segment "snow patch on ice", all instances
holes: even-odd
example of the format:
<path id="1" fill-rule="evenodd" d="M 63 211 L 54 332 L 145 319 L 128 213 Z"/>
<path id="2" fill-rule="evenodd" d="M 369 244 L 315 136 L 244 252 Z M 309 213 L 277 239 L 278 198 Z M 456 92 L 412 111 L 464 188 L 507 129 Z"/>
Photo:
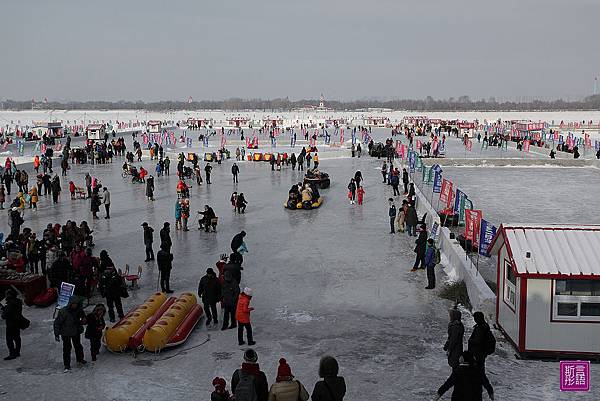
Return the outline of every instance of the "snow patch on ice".
<path id="1" fill-rule="evenodd" d="M 298 324 L 303 324 L 308 323 L 314 321 L 322 320 L 322 318 L 311 316 L 307 311 L 289 312 L 286 306 L 282 308 L 277 308 L 276 311 L 278 315 L 277 318 L 280 320 L 285 320 L 291 323 Z"/>

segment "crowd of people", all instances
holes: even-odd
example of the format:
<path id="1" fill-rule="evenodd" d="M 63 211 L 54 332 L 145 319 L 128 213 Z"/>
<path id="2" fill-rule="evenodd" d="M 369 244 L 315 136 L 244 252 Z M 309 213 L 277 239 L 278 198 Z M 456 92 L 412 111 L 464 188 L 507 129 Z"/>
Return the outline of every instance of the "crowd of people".
<path id="1" fill-rule="evenodd" d="M 17 271 L 28 271 L 45 276 L 51 288 L 58 292 L 62 283 L 74 284 L 74 295 L 66 306 L 60 309 L 54 321 L 54 336 L 63 346 L 63 362 L 65 371 L 71 370 L 71 354 L 73 349 L 78 366 L 86 365 L 81 334 L 89 341 L 91 360 L 96 361 L 100 352 L 102 333 L 107 326 L 105 314 L 111 323 L 123 318 L 125 312 L 122 300 L 129 296 L 124 271 L 116 267 L 106 249 L 94 256 L 93 232 L 85 221 L 79 223 L 69 220 L 63 225 L 51 224 L 38 236 L 28 228 L 21 229 L 26 222 L 24 212 L 27 205 L 34 211 L 41 196 L 53 195 L 53 202 L 58 202 L 61 189 L 59 175 L 52 176 L 52 159 L 42 156 L 34 165 L 36 172 L 41 168 L 36 185 L 29 189 L 27 171 L 17 169 L 13 161 L 8 162 L 1 177 L 0 192 L 0 209 L 12 191 L 13 183 L 18 186 L 20 195 L 10 204 L 11 231 L 0 249 L 0 257 L 6 258 L 6 265 Z M 286 359 L 280 358 L 275 381 L 269 389 L 267 379 L 258 364 L 258 356 L 252 347 L 245 350 L 243 366 L 234 372 L 230 382 L 231 395 L 224 378 L 213 379 L 214 391 L 211 396 L 212 401 L 249 400 L 343 400 L 346 390 L 344 379 L 339 376 L 339 366 L 334 357 L 323 357 L 319 367 L 320 381 L 316 383 L 311 396 L 303 385 L 292 374 Z M 238 345 L 253 347 L 256 343 L 251 322 L 253 289 L 242 284 L 243 255 L 249 251 L 245 241 L 246 232 L 242 231 L 232 238 L 230 255 L 221 255 L 220 260 L 200 278 L 197 293 L 203 305 L 207 328 L 237 329 Z M 392 195 L 389 199 L 390 233 L 403 232 L 416 238 L 415 249 L 416 259 L 411 271 L 427 269 L 428 289 L 436 288 L 434 266 L 440 263 L 440 254 L 432 239 L 428 238 L 424 215 L 419 219 L 415 206 L 416 194 L 407 171 L 394 166 L 396 161 L 393 155 L 381 166 L 382 182 L 392 187 Z M 493 390 L 485 373 L 485 358 L 492 353 L 489 327 L 479 312 L 474 315 L 476 323 L 467 351 L 463 351 L 464 325 L 461 332 L 460 312 L 453 309 L 448 329 L 449 337 L 445 347 L 452 374 L 436 394 L 440 396 L 454 385 L 454 394 L 476 394 L 482 385 L 493 399 Z M 141 160 L 141 144 L 133 142 L 134 152 L 128 152 L 123 138 L 111 141 L 86 146 L 83 154 L 67 146 L 61 155 L 61 167 L 66 175 L 72 163 L 111 163 L 114 156 L 125 157 L 122 174 L 124 178 L 145 184 L 145 196 L 154 201 L 154 177 L 143 168 L 134 166 L 134 154 Z M 189 231 L 188 223 L 191 211 L 191 188 L 186 181 L 195 178 L 198 185 L 211 183 L 212 164 L 208 161 L 201 170 L 199 156 L 191 153 L 187 158 L 182 153 L 177 156 L 177 198 L 175 202 L 175 230 Z M 171 276 L 175 260 L 169 222 L 165 222 L 160 232 L 160 248 L 154 256 L 154 229 L 145 221 L 142 225 L 146 262 L 157 262 L 160 290 L 168 294 L 172 293 Z M 8 360 L 18 358 L 20 354 L 20 332 L 26 326 L 18 293 L 7 291 L 3 317 L 7 322 Z M 92 219 L 98 219 L 101 205 L 105 208 L 105 219 L 110 219 L 111 191 L 88 172 L 80 189 L 73 181 L 69 181 L 69 191 L 73 200 L 80 191 L 89 200 Z M 303 171 L 305 164 L 312 177 L 320 178 L 319 157 L 315 149 L 302 148 L 298 155 L 286 153 L 270 160 L 271 170 L 291 165 L 293 170 Z M 321 196 L 315 184 L 298 182 L 289 189 L 287 207 L 311 209 Z M 348 184 L 348 197 L 351 204 L 363 205 L 365 194 L 363 173 L 358 169 Z M 156 176 L 169 175 L 170 159 L 159 144 L 148 144 L 149 157 L 156 162 Z M 206 205 L 199 213 L 198 228 L 215 232 L 218 219 L 212 207 Z M 248 202 L 243 192 L 234 190 L 230 199 L 233 210 L 241 215 L 245 213 Z M 238 183 L 240 169 L 236 162 L 231 167 L 234 189 Z M 360 157 L 361 149 L 359 144 L 351 151 Z M 398 209 L 394 197 L 404 196 Z"/>

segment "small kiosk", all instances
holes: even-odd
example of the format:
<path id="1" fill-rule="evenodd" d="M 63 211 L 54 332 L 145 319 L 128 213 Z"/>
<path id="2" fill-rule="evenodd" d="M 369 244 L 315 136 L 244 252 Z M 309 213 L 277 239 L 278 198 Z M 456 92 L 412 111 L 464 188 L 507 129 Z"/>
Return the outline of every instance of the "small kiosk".
<path id="1" fill-rule="evenodd" d="M 272 128 L 281 127 L 285 124 L 283 118 L 279 117 L 266 117 L 262 119 L 262 125 L 265 127 Z"/>
<path id="2" fill-rule="evenodd" d="M 162 122 L 157 120 L 150 120 L 149 122 L 148 120 L 147 126 L 148 132 L 153 133 L 160 133 L 161 131 L 162 126 Z"/>
<path id="3" fill-rule="evenodd" d="M 475 122 L 471 122 L 463 121 L 457 123 L 458 135 L 461 139 L 462 138 L 466 135 L 470 138 L 474 137 L 476 125 Z"/>
<path id="4" fill-rule="evenodd" d="M 249 125 L 250 119 L 246 117 L 231 117 L 227 119 L 228 126 L 230 127 L 237 128 L 248 127 Z"/>
<path id="5" fill-rule="evenodd" d="M 93 141 L 104 140 L 106 131 L 106 125 L 104 124 L 89 124 L 86 128 L 86 136 L 88 141 Z"/>
<path id="6" fill-rule="evenodd" d="M 600 326 L 600 225 L 538 225 L 508 224 L 501 225 L 489 248 L 491 254 L 497 254 L 496 324 L 522 356 L 541 357 L 554 357 L 559 356 L 600 358 L 600 337 L 598 333 Z"/>
<path id="7" fill-rule="evenodd" d="M 510 133 L 511 135 L 511 140 L 524 139 L 536 140 L 537 141 L 541 140 L 541 135 L 542 131 L 546 128 L 546 123 L 542 122 L 535 123 L 530 121 L 512 121 Z"/>
<path id="8" fill-rule="evenodd" d="M 363 123 L 365 126 L 372 127 L 387 127 L 390 125 L 390 121 L 388 117 L 378 116 L 370 116 L 363 118 Z"/>

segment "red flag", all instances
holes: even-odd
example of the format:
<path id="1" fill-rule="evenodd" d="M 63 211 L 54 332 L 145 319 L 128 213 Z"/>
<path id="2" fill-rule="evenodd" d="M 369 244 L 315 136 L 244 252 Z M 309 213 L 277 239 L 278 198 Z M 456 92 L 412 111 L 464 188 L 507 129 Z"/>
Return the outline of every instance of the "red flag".
<path id="1" fill-rule="evenodd" d="M 453 188 L 453 184 L 450 180 L 443 179 L 442 181 L 442 185 L 440 193 L 440 202 L 447 205 L 449 207 L 452 202 Z"/>
<path id="2" fill-rule="evenodd" d="M 471 240 L 474 245 L 477 245 L 478 241 L 478 237 L 480 229 L 482 214 L 482 210 L 465 210 L 465 240 Z"/>

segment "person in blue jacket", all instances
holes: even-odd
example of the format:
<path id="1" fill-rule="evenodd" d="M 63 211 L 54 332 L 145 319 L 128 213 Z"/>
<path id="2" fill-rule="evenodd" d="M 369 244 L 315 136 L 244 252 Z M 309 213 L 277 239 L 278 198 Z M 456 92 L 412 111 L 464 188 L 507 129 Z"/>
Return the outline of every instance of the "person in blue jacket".
<path id="1" fill-rule="evenodd" d="M 435 273 L 434 268 L 436 264 L 435 257 L 436 251 L 433 240 L 434 239 L 430 238 L 427 240 L 427 244 L 425 254 L 425 263 L 427 275 L 428 283 L 427 289 L 435 289 Z"/>

